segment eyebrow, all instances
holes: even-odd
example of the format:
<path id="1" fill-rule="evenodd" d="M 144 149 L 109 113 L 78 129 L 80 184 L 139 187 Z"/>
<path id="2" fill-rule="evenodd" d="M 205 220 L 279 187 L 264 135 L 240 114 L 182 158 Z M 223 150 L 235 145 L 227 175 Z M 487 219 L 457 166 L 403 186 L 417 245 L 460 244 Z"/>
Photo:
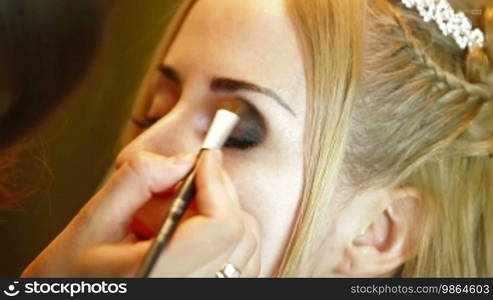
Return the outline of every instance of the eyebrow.
<path id="1" fill-rule="evenodd" d="M 253 83 L 242 80 L 235 79 L 223 77 L 214 77 L 210 84 L 210 89 L 215 92 L 225 92 L 232 93 L 238 91 L 244 90 L 263 94 L 271 98 L 276 101 L 279 105 L 288 111 L 291 115 L 296 116 L 296 114 L 292 108 L 276 93 L 272 90 L 268 88 L 257 85 Z M 158 67 L 161 74 L 170 80 L 176 83 L 181 83 L 181 78 L 178 72 L 174 69 L 168 65 L 162 64 Z"/>

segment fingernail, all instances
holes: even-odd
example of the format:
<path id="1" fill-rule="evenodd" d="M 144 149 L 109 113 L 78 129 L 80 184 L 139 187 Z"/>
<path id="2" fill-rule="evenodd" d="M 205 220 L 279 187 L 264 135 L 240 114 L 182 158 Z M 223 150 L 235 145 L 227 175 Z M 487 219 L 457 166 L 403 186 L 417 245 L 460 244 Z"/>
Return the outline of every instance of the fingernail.
<path id="1" fill-rule="evenodd" d="M 173 163 L 176 164 L 187 164 L 191 163 L 195 159 L 196 155 L 195 153 L 184 153 L 186 154 L 181 154 L 174 157 L 173 159 Z"/>

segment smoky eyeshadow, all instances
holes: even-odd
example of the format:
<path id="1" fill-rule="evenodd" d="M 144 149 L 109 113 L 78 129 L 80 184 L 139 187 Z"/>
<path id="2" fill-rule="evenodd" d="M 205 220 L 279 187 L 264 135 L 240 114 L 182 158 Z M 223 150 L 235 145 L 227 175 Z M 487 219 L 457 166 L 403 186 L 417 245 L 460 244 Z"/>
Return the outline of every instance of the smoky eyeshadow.
<path id="1" fill-rule="evenodd" d="M 239 100 L 244 102 L 248 108 L 247 112 L 243 115 L 233 131 L 225 143 L 223 147 L 243 150 L 247 150 L 261 144 L 265 140 L 266 134 L 266 128 L 264 119 L 256 108 L 246 99 L 240 98 Z M 145 129 L 150 127 L 160 119 L 153 117 L 142 121 L 132 117 L 132 122 L 139 127 Z"/>
<path id="2" fill-rule="evenodd" d="M 264 120 L 256 108 L 245 99 L 241 99 L 248 107 L 248 111 L 244 114 L 224 145 L 224 147 L 229 148 L 236 148 L 241 150 L 245 150 L 256 146 L 260 144 L 264 141 L 266 133 L 266 128 Z"/>

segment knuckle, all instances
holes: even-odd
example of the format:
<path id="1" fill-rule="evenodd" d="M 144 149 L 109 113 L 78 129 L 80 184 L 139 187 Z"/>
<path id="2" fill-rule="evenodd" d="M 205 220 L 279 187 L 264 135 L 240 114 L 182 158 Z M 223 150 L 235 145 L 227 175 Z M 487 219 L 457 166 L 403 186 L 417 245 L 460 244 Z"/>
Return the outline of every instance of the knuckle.
<path id="1" fill-rule="evenodd" d="M 148 155 L 144 152 L 137 152 L 139 153 L 134 153 L 127 158 L 126 164 L 130 170 L 131 171 L 137 174 L 141 174 L 146 167 L 148 162 Z"/>

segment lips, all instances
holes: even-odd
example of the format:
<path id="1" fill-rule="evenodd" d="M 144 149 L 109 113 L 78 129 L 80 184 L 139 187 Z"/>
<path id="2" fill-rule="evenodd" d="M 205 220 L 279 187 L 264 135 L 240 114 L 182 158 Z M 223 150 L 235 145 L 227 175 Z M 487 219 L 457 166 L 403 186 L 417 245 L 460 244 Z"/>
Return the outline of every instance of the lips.
<path id="1" fill-rule="evenodd" d="M 165 217 L 170 207 L 177 189 L 178 183 L 176 186 L 163 193 L 156 195 L 137 211 L 128 229 L 140 239 L 146 240 L 154 237 L 159 229 L 162 221 Z M 197 211 L 194 198 L 183 218 L 184 220 L 198 213 Z"/>

